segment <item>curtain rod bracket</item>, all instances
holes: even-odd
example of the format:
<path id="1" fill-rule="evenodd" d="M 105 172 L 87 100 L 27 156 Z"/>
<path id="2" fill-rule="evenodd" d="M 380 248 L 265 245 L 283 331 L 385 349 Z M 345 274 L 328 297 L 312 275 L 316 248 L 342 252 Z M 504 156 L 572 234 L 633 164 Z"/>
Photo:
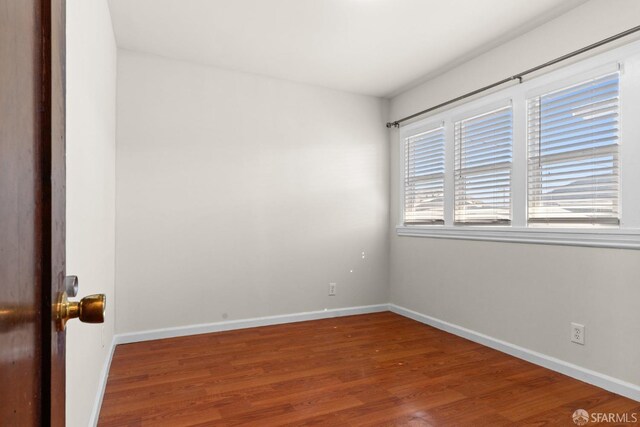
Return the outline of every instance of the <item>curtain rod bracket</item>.
<path id="1" fill-rule="evenodd" d="M 399 128 L 400 126 L 399 122 L 397 121 L 393 122 L 387 122 L 386 125 L 387 128 L 393 128 L 391 127 Z"/>

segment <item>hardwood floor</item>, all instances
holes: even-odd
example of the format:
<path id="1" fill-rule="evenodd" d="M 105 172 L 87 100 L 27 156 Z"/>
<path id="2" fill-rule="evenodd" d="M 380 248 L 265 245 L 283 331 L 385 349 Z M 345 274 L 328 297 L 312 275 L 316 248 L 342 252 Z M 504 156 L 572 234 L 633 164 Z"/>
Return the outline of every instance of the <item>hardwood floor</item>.
<path id="1" fill-rule="evenodd" d="M 153 341 L 118 346 L 114 355 L 99 421 L 99 426 L 228 426 L 243 425 L 266 426 L 284 425 L 367 426 L 436 426 L 574 425 L 571 416 L 579 408 L 592 412 L 640 413 L 639 403 L 389 312 L 378 313 Z"/>

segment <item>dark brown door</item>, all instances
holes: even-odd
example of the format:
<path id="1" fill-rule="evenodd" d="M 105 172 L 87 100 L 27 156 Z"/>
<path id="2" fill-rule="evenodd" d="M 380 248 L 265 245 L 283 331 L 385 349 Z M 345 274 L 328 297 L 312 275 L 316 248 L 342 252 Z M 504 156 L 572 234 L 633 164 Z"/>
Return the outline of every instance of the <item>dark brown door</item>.
<path id="1" fill-rule="evenodd" d="M 56 330 L 54 307 L 63 285 L 65 253 L 64 240 L 65 233 L 64 94 L 64 0 L 0 0 L 0 426 L 64 425 L 64 372 L 65 334 Z"/>

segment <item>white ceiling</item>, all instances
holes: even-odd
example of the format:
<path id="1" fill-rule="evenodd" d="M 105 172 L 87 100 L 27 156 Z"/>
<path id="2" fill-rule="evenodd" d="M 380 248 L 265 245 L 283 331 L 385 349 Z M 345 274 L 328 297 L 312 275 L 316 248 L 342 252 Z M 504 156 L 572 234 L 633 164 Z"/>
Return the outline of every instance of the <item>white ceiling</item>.
<path id="1" fill-rule="evenodd" d="M 120 47 L 214 66 L 375 96 L 392 96 L 429 76 L 437 74 L 567 11 L 586 0 L 215 0 L 109 0 L 117 42 Z"/>

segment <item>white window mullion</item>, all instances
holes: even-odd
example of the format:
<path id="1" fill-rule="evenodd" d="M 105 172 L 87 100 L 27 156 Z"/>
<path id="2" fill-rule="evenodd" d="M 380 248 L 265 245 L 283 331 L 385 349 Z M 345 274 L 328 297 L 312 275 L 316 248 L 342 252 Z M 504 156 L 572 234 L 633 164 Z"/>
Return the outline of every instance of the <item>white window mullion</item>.
<path id="1" fill-rule="evenodd" d="M 525 227 L 527 223 L 527 214 L 526 210 L 527 202 L 527 178 L 526 174 L 527 166 L 527 142 L 526 111 L 525 98 L 523 92 L 518 92 L 512 100 L 513 110 L 513 143 L 512 147 L 513 161 L 513 172 L 511 177 L 512 195 L 512 227 Z"/>
<path id="2" fill-rule="evenodd" d="M 445 224 L 447 226 L 453 226 L 454 222 L 454 201 L 455 179 L 455 157 L 454 136 L 454 126 L 445 126 L 445 141 L 447 142 L 445 148 L 445 198 L 444 212 Z"/>
<path id="3" fill-rule="evenodd" d="M 640 171 L 640 141 L 640 120 L 638 120 L 638 107 L 640 103 L 640 54 L 628 60 L 632 65 L 635 61 L 635 65 L 622 67 L 621 73 L 625 77 L 620 79 L 620 122 L 624 124 L 619 130 L 620 142 L 619 150 L 620 162 L 620 202 L 621 228 L 640 229 L 640 199 L 639 195 Z"/>

